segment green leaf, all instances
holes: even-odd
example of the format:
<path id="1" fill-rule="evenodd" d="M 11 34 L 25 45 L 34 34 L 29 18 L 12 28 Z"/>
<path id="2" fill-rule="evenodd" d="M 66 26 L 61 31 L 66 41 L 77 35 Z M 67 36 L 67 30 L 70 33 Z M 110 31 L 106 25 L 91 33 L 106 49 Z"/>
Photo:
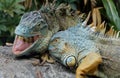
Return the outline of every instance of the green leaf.
<path id="1" fill-rule="evenodd" d="M 9 29 L 10 35 L 13 36 L 14 34 L 14 29 L 16 28 L 12 27 L 10 28 Z"/>
<path id="2" fill-rule="evenodd" d="M 57 7 L 63 2 L 57 1 L 55 5 L 55 7 Z"/>
<path id="3" fill-rule="evenodd" d="M 25 7 L 21 5 L 17 5 L 15 8 L 17 11 L 17 9 L 20 10 L 24 10 L 25 8 Z"/>
<path id="4" fill-rule="evenodd" d="M 7 31 L 7 27 L 4 25 L 0 25 L 0 30 L 3 31 Z"/>
<path id="5" fill-rule="evenodd" d="M 4 0 L 0 1 L 0 10 L 5 12 L 12 16 L 13 17 L 16 12 L 19 16 L 19 14 L 23 14 L 25 12 L 22 12 L 26 9 L 25 8 L 22 4 L 19 3 L 24 1 L 25 0 Z"/>
<path id="6" fill-rule="evenodd" d="M 20 3 L 26 0 L 16 0 L 16 3 Z"/>
<path id="7" fill-rule="evenodd" d="M 118 12 L 119 18 L 120 16 L 120 0 L 114 0 L 114 2 L 116 5 L 116 7 Z"/>
<path id="8" fill-rule="evenodd" d="M 69 0 L 69 3 L 73 3 L 77 1 L 78 0 Z"/>
<path id="9" fill-rule="evenodd" d="M 102 0 L 104 6 L 108 17 L 109 17 L 109 19 L 111 22 L 112 23 L 115 25 L 118 30 L 120 30 L 120 25 L 119 27 L 120 23 L 120 18 L 118 14 L 118 10 L 117 12 L 114 2 L 113 4 L 113 0 Z"/>
<path id="10" fill-rule="evenodd" d="M 1 34 L 1 29 L 0 31 L 0 36 Z"/>
<path id="11" fill-rule="evenodd" d="M 71 3 L 70 5 L 73 10 L 77 10 L 77 5 L 75 3 Z"/>

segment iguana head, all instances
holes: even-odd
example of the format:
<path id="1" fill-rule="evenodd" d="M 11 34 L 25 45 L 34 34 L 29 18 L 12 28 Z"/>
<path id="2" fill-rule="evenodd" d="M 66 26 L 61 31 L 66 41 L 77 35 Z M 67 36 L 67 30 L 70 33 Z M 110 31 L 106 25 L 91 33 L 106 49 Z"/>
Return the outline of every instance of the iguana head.
<path id="1" fill-rule="evenodd" d="M 41 41 L 39 40 L 44 39 L 48 32 L 48 26 L 46 22 L 42 16 L 42 14 L 38 11 L 31 11 L 33 12 L 26 13 L 22 16 L 19 24 L 16 28 L 15 31 L 16 36 L 15 39 L 12 51 L 14 52 L 12 53 L 18 56 L 23 55 L 24 55 L 33 50 L 34 48 L 35 50 L 35 45 L 36 47 L 38 43 L 39 45 Z"/>

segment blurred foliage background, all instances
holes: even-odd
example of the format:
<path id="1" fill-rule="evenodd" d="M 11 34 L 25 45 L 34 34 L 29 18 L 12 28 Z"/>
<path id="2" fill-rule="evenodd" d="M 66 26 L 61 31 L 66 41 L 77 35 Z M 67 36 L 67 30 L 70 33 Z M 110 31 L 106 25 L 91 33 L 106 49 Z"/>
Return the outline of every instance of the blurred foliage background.
<path id="1" fill-rule="evenodd" d="M 109 30 L 110 26 L 114 26 L 114 29 L 118 31 L 120 30 L 120 8 L 119 10 L 120 6 L 119 7 L 120 3 L 120 0 L 56 0 L 56 7 L 57 7 L 61 4 L 63 3 L 70 6 L 71 8 L 71 12 L 77 12 L 81 14 L 83 14 L 81 13 L 87 14 L 91 11 L 92 15 L 91 13 L 91 19 L 88 21 L 93 21 L 94 23 L 94 25 L 100 25 L 104 20 L 107 24 L 107 27 Z M 21 16 L 26 12 L 35 10 L 39 10 L 43 4 L 45 4 L 46 1 L 51 2 L 54 0 L 0 0 L 0 45 L 5 45 L 7 41 L 8 42 L 12 43 L 14 39 L 14 30 L 15 28 L 18 24 Z"/>

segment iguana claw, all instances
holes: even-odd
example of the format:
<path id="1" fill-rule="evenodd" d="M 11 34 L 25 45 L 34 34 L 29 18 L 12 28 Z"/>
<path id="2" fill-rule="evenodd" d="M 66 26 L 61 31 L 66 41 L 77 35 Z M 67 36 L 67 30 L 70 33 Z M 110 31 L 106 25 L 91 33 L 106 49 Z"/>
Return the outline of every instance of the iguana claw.
<path id="1" fill-rule="evenodd" d="M 54 63 L 56 61 L 52 59 L 54 58 L 50 57 L 51 56 L 46 53 L 45 54 L 43 54 L 41 58 L 42 60 L 41 64 L 44 64 L 46 62 L 50 63 Z"/>

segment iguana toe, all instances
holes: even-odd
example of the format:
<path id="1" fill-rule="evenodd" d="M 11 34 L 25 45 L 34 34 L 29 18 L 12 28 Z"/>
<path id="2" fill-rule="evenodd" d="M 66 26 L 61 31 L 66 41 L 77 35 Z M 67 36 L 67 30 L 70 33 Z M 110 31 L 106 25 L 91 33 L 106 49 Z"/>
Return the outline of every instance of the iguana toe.
<path id="1" fill-rule="evenodd" d="M 46 52 L 45 54 L 43 54 L 41 58 L 43 61 L 42 60 L 41 64 L 46 62 L 50 63 L 54 63 L 56 61 L 52 59 L 54 58 L 50 57 Z"/>

